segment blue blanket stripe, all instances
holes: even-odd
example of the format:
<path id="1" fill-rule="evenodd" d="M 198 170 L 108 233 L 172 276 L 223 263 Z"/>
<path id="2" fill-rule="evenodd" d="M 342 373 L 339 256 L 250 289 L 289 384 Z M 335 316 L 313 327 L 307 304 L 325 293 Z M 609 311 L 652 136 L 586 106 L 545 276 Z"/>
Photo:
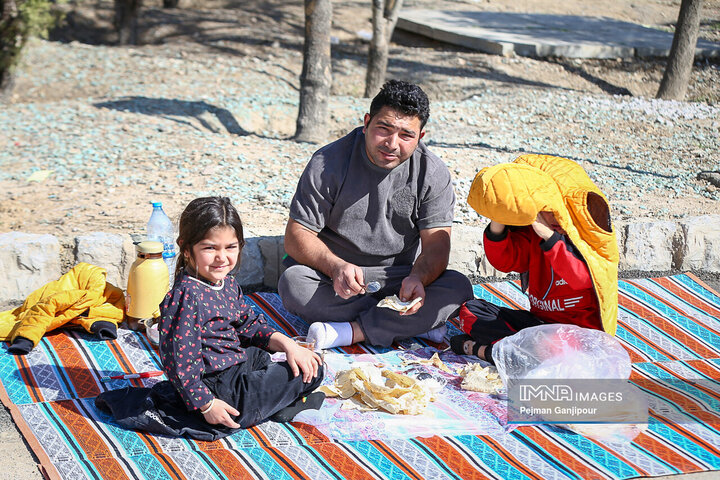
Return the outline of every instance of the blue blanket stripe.
<path id="1" fill-rule="evenodd" d="M 368 441 L 359 441 L 355 442 L 346 442 L 355 452 L 365 459 L 366 462 L 370 464 L 386 478 L 391 479 L 401 479 L 409 478 L 402 470 L 388 459 L 383 452 L 379 451 L 373 443 Z"/>
<path id="2" fill-rule="evenodd" d="M 440 470 L 451 479 L 464 480 L 457 473 L 453 471 L 447 463 L 443 459 L 439 457 L 431 450 L 425 445 L 421 442 L 416 439 L 410 439 L 409 441 L 421 452 L 426 456 L 429 462 L 431 462 Z"/>
<path id="3" fill-rule="evenodd" d="M 253 448 L 261 446 L 257 441 L 253 435 L 247 430 L 241 430 L 226 438 L 227 440 L 234 448 L 239 449 Z"/>
<path id="4" fill-rule="evenodd" d="M 287 466 L 277 462 L 266 449 L 256 447 L 244 449 L 238 452 L 241 455 L 245 456 L 249 459 L 262 471 L 271 479 L 286 480 L 293 480 L 293 477 L 287 472 Z"/>
<path id="5" fill-rule="evenodd" d="M 497 297 L 487 290 L 480 285 L 473 285 L 473 292 L 475 297 L 489 302 L 500 306 L 509 308 L 513 308 L 513 305 L 510 304 Z"/>
<path id="6" fill-rule="evenodd" d="M 706 412 L 714 412 L 716 413 L 720 411 L 720 401 L 717 399 L 720 392 L 717 387 L 712 385 L 713 382 L 708 380 L 707 377 L 696 379 L 703 383 L 703 386 L 709 389 L 711 394 L 695 385 L 694 381 L 682 381 L 675 377 L 670 376 L 667 372 L 661 369 L 657 365 L 650 363 L 636 364 L 635 368 L 653 378 L 653 382 L 656 382 L 662 386 L 674 391 L 698 404 L 693 406 L 702 409 Z M 666 404 L 675 408 L 677 412 L 683 414 L 687 422 L 702 423 L 702 420 L 695 416 L 692 411 L 688 411 L 676 403 L 655 392 L 642 380 L 634 382 L 637 386 L 648 394 L 658 398 Z M 699 376 L 701 372 L 697 372 Z"/>
<path id="7" fill-rule="evenodd" d="M 720 457 L 700 447 L 690 439 L 679 433 L 669 425 L 659 421 L 651 416 L 648 426 L 649 430 L 665 441 L 674 451 L 683 456 L 688 457 L 700 465 L 704 464 L 706 469 L 711 470 L 720 468 Z M 646 452 L 653 456 L 659 461 L 664 461 L 650 452 Z M 674 471 L 679 473 L 677 469 L 668 464 Z"/>
<path id="8" fill-rule="evenodd" d="M 173 478 L 165 467 L 164 463 L 159 460 L 156 456 L 149 454 L 137 455 L 129 457 L 139 470 L 140 469 L 143 473 L 145 479 L 154 480 L 173 480 Z"/>
<path id="9" fill-rule="evenodd" d="M 682 309 L 688 313 L 684 314 L 690 317 L 701 316 L 708 316 L 708 314 L 696 306 L 691 303 L 686 299 L 670 291 L 665 289 L 654 279 L 647 279 L 642 281 L 655 285 L 658 289 L 663 289 L 664 295 L 683 306 Z M 697 298 L 714 307 L 720 309 L 720 304 L 715 304 L 712 300 L 713 295 L 698 284 L 691 280 L 691 285 L 697 290 L 685 290 L 688 294 L 692 294 Z M 689 286 L 682 282 L 674 281 L 677 286 L 681 288 Z M 713 327 L 716 328 L 720 327 L 720 319 L 715 319 Z M 719 300 L 716 296 L 715 300 Z M 673 277 L 671 280 L 675 280 Z"/>
<path id="10" fill-rule="evenodd" d="M 482 437 L 470 435 L 461 435 L 454 438 L 459 442 L 464 445 L 473 452 L 474 456 L 499 478 L 508 479 L 523 479 L 529 477 L 523 472 L 522 472 L 502 458 L 492 447 L 482 440 Z"/>
<path id="11" fill-rule="evenodd" d="M 118 425 L 111 416 L 97 409 L 93 406 L 91 407 L 94 412 L 98 423 L 102 425 L 107 434 L 113 438 L 113 443 L 118 446 L 129 456 L 136 456 L 151 453 L 137 432 L 128 430 Z"/>
<path id="12" fill-rule="evenodd" d="M 558 427 L 544 426 L 542 428 L 551 432 L 550 434 L 557 442 L 566 446 L 572 451 L 579 453 L 581 457 L 598 469 L 605 472 L 610 476 L 618 478 L 632 478 L 638 476 L 639 472 L 629 464 L 622 460 L 616 455 L 583 436 L 574 434 Z"/>
<path id="13" fill-rule="evenodd" d="M 0 376 L 3 385 L 12 403 L 18 405 L 33 403 L 25 382 L 21 376 L 18 367 L 15 356 L 7 353 L 7 344 L 3 341 L 0 347 L 3 351 L 0 355 Z"/>
<path id="14" fill-rule="evenodd" d="M 510 434 L 517 438 L 522 443 L 526 445 L 543 458 L 543 460 L 551 465 L 560 472 L 566 475 L 570 479 L 580 479 L 581 477 L 563 464 L 559 460 L 554 457 L 541 446 L 535 442 L 525 434 L 523 433 L 522 429 L 517 429 Z"/>
<path id="15" fill-rule="evenodd" d="M 651 361 L 667 361 L 671 360 L 670 358 L 656 350 L 642 338 L 627 330 L 622 326 L 618 326 L 616 337 L 628 343 L 644 354 L 648 356 Z M 626 317 L 630 317 L 635 321 L 644 323 L 648 323 L 644 319 L 631 310 L 624 307 L 620 306 L 619 311 L 623 313 Z"/>
<path id="16" fill-rule="evenodd" d="M 621 326 L 618 326 L 616 333 L 616 338 L 617 338 L 641 353 L 647 356 L 649 361 L 666 361 L 670 360 L 668 357 L 658 352 L 649 345 L 640 337 L 625 329 Z M 621 306 L 620 308 L 624 313 L 624 310 Z"/>
<path id="17" fill-rule="evenodd" d="M 705 344 L 709 349 L 716 350 L 719 355 L 720 353 L 717 349 L 720 344 L 720 336 L 714 334 L 696 322 L 670 308 L 653 297 L 629 284 L 627 288 L 622 291 L 624 295 L 643 305 L 658 315 L 675 324 L 680 328 L 693 336 L 700 342 Z M 645 321 L 648 325 L 652 326 L 657 335 L 662 336 L 682 347 L 691 354 L 698 356 L 692 350 L 685 346 L 682 342 L 666 333 L 662 328 L 649 321 Z"/>
<path id="18" fill-rule="evenodd" d="M 681 284 L 698 296 L 702 298 L 709 303 L 713 304 L 714 307 L 720 309 L 720 295 L 719 295 L 708 290 L 699 284 L 687 275 L 682 274 L 669 277 L 675 283 Z"/>
<path id="19" fill-rule="evenodd" d="M 661 366 L 655 363 L 650 363 L 634 364 L 635 368 L 640 371 L 645 373 L 655 381 L 673 390 L 681 392 L 682 395 L 692 399 L 702 405 L 710 412 L 716 412 L 720 411 L 720 382 L 715 378 L 711 378 L 694 368 L 686 362 L 669 362 L 671 366 L 673 363 L 680 364 L 689 369 L 695 372 L 695 377 L 686 379 L 672 374 L 661 368 Z"/>
<path id="20" fill-rule="evenodd" d="M 73 434 L 57 416 L 49 403 L 43 402 L 38 404 L 45 417 L 50 423 L 54 425 L 56 430 L 61 437 L 65 439 L 66 443 L 74 457 L 76 461 L 86 473 L 88 478 L 101 480 L 101 476 L 93 464 L 87 458 L 82 446 L 78 444 Z"/>

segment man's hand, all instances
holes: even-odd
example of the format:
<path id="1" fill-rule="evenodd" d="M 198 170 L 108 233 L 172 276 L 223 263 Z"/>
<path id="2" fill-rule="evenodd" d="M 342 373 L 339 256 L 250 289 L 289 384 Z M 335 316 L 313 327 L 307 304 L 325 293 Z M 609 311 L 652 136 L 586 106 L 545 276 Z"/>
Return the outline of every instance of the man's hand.
<path id="1" fill-rule="evenodd" d="M 203 415 L 204 419 L 209 423 L 214 425 L 221 424 L 231 428 L 240 428 L 240 425 L 235 422 L 232 417 L 236 417 L 240 414 L 237 410 L 219 398 L 216 398 L 213 403 L 211 409 Z M 207 408 L 209 404 L 202 407 Z"/>
<path id="2" fill-rule="evenodd" d="M 412 274 L 412 273 L 403 279 L 400 291 L 398 296 L 401 301 L 410 301 L 416 298 L 422 298 L 419 302 L 412 307 L 400 315 L 411 315 L 417 312 L 424 304 L 425 293 L 424 286 L 420 278 Z"/>
<path id="3" fill-rule="evenodd" d="M 536 234 L 544 240 L 546 241 L 553 235 L 554 231 L 548 224 L 540 213 L 536 216 L 536 219 L 531 225 Z"/>
<path id="4" fill-rule="evenodd" d="M 333 287 L 336 294 L 342 298 L 346 299 L 364 292 L 364 275 L 362 269 L 354 264 L 343 262 L 333 269 L 332 275 L 333 283 Z"/>
<path id="5" fill-rule="evenodd" d="M 411 315 L 417 312 L 423 305 L 426 294 L 424 286 L 429 285 L 437 279 L 447 268 L 450 250 L 451 227 L 440 227 L 420 230 L 422 250 L 420 254 L 416 259 L 409 275 L 403 279 L 398 296 L 401 301 L 411 301 L 417 298 L 422 299 L 402 315 Z"/>

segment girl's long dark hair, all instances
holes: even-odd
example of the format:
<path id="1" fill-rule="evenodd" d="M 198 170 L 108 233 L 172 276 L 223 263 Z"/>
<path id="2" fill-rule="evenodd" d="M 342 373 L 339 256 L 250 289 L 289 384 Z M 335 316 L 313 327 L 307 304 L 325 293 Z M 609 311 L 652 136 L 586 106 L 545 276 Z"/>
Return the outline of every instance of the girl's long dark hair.
<path id="1" fill-rule="evenodd" d="M 240 265 L 240 254 L 245 243 L 243 233 L 243 226 L 239 215 L 228 197 L 199 197 L 191 201 L 180 216 L 177 241 L 179 248 L 176 265 L 175 278 L 176 283 L 181 277 L 183 271 L 188 264 L 184 253 L 186 252 L 191 255 L 194 245 L 203 240 L 211 229 L 219 227 L 229 227 L 235 230 L 238 241 L 238 260 L 236 268 Z"/>

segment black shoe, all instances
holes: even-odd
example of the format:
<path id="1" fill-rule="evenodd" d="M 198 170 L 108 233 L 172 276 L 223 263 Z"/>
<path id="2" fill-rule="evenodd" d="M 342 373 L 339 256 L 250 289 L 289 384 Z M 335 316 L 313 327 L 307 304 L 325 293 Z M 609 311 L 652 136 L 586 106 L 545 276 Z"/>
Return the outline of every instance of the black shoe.
<path id="1" fill-rule="evenodd" d="M 471 341 L 474 339 L 468 334 L 462 334 L 458 335 L 450 337 L 450 342 L 451 350 L 456 354 L 461 355 L 465 355 L 464 348 L 464 343 L 467 341 Z"/>
<path id="2" fill-rule="evenodd" d="M 270 420 L 280 423 L 289 422 L 300 412 L 309 409 L 319 409 L 321 406 L 325 398 L 325 394 L 319 390 L 301 398 L 296 400 L 288 406 L 280 410 L 271 416 Z"/>

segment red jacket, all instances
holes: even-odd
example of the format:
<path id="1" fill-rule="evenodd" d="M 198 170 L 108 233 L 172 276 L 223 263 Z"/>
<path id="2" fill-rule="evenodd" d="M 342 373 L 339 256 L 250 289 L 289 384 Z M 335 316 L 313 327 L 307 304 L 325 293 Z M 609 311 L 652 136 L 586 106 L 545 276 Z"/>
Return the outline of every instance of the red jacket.
<path id="1" fill-rule="evenodd" d="M 484 237 L 484 247 L 486 255 L 491 265 L 498 270 L 505 272 L 528 272 L 529 281 L 528 294 L 532 313 L 547 323 L 564 323 L 602 330 L 602 326 L 598 300 L 594 290 L 588 266 L 567 237 L 555 232 L 547 241 L 543 241 L 530 226 L 513 229 L 506 228 L 501 235 L 494 235 L 487 227 Z"/>

